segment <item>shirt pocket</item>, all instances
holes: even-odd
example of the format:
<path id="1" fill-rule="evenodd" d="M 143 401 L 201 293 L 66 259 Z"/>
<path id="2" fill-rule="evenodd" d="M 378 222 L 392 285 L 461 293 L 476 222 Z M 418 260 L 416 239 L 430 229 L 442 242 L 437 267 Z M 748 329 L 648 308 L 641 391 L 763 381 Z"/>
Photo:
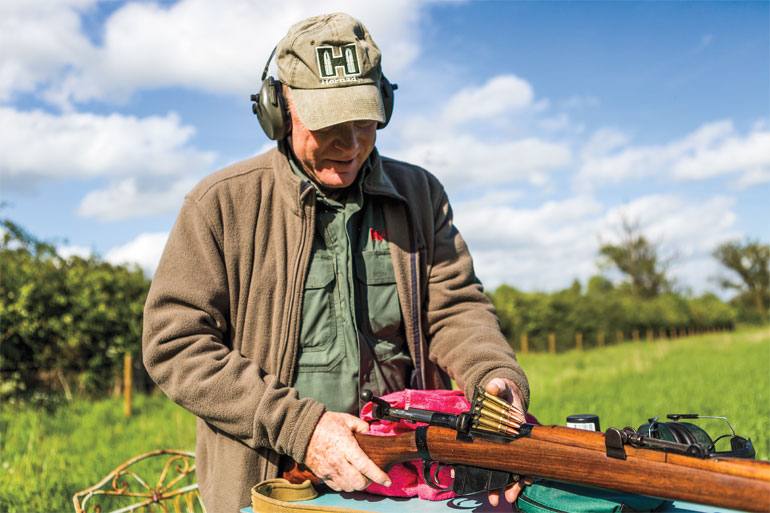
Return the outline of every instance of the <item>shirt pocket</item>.
<path id="1" fill-rule="evenodd" d="M 360 284 L 365 303 L 362 307 L 362 319 L 369 324 L 367 328 L 371 334 L 382 341 L 375 346 L 375 351 L 379 357 L 387 356 L 379 353 L 386 351 L 392 353 L 392 344 L 385 343 L 398 335 L 401 324 L 401 312 L 400 308 L 394 268 L 389 249 L 382 250 L 365 250 L 356 256 L 356 276 Z"/>
<path id="2" fill-rule="evenodd" d="M 300 346 L 303 353 L 325 351 L 331 343 L 335 340 L 337 332 L 336 325 L 336 315 L 334 301 L 334 283 L 335 275 L 332 257 L 330 256 L 316 253 L 312 258 L 310 268 L 306 279 L 303 299 L 301 329 L 300 334 Z"/>

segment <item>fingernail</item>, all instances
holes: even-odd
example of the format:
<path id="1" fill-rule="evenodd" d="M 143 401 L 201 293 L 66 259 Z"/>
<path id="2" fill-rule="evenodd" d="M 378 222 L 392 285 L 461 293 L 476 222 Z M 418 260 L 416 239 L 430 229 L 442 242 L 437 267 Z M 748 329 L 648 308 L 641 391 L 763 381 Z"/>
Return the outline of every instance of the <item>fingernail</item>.
<path id="1" fill-rule="evenodd" d="M 391 487 L 392 483 L 391 481 L 386 481 L 385 483 L 385 487 Z"/>

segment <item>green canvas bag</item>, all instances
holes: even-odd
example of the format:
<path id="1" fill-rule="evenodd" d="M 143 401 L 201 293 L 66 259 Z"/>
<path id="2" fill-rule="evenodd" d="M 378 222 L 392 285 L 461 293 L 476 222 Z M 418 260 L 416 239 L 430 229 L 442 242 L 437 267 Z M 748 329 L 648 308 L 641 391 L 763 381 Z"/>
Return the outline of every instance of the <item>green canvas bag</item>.
<path id="1" fill-rule="evenodd" d="M 538 513 L 552 513 L 556 512 L 573 513 L 648 512 L 655 511 L 668 502 L 664 500 L 650 497 L 563 483 L 549 480 L 539 480 L 531 485 L 525 487 L 518 499 L 513 512 Z"/>

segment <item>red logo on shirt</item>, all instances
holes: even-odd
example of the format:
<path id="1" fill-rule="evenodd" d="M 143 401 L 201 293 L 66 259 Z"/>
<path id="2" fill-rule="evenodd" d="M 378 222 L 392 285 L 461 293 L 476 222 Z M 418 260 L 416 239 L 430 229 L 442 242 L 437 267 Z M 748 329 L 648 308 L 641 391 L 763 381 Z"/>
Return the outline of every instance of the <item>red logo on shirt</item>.
<path id="1" fill-rule="evenodd" d="M 370 239 L 373 241 L 387 241 L 387 234 L 376 229 L 372 228 L 369 229 Z"/>

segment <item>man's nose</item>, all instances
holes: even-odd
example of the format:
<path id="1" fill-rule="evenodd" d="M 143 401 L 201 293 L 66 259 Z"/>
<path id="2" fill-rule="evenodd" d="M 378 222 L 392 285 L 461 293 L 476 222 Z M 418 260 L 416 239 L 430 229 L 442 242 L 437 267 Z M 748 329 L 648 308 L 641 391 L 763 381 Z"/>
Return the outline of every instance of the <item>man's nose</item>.
<path id="1" fill-rule="evenodd" d="M 339 125 L 335 130 L 335 144 L 339 149 L 348 150 L 355 149 L 358 144 L 358 136 L 355 124 L 354 122 L 347 122 Z"/>

